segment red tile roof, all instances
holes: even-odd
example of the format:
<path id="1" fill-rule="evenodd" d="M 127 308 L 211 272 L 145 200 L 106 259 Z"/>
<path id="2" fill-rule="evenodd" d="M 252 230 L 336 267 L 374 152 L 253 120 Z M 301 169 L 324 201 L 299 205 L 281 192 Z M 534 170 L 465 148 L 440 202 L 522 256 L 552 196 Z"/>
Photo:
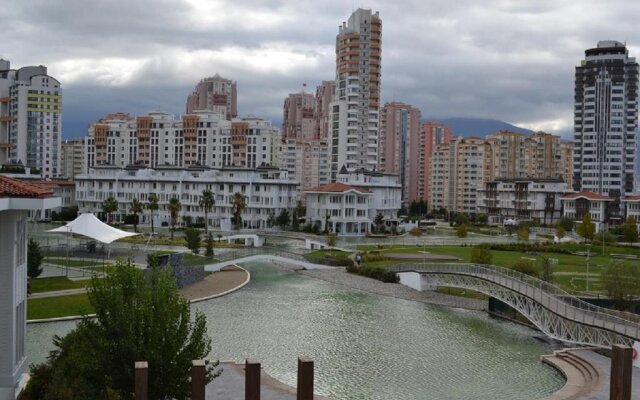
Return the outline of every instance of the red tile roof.
<path id="1" fill-rule="evenodd" d="M 621 201 L 640 201 L 640 195 L 627 195 L 629 196 L 625 196 L 625 198 Z"/>
<path id="2" fill-rule="evenodd" d="M 58 186 L 75 186 L 75 181 L 69 180 L 57 179 L 54 179 L 50 180 L 33 180 L 25 181 L 28 183 L 37 186 L 45 188 L 48 188 Z"/>
<path id="3" fill-rule="evenodd" d="M 350 185 L 339 182 L 335 182 L 333 183 L 327 184 L 315 187 L 311 187 L 304 190 L 306 192 L 325 192 L 342 193 L 351 190 L 355 190 L 362 193 L 367 193 L 371 192 L 368 189 L 360 187 Z"/>
<path id="4" fill-rule="evenodd" d="M 12 197 L 17 198 L 43 198 L 52 197 L 53 193 L 51 190 L 17 180 L 15 179 L 0 175 L 0 198 Z"/>
<path id="5" fill-rule="evenodd" d="M 571 193 L 566 194 L 560 199 L 564 200 L 568 200 L 575 199 L 583 197 L 588 199 L 591 200 L 599 200 L 612 201 L 613 199 L 609 197 L 602 195 L 589 191 L 581 191 L 583 192 Z"/>

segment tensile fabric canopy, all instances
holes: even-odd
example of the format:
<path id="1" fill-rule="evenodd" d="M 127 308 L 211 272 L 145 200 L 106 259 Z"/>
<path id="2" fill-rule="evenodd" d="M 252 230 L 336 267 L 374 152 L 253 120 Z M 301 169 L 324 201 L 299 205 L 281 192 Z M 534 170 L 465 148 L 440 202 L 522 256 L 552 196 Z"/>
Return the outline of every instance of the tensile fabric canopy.
<path id="1" fill-rule="evenodd" d="M 93 213 L 82 213 L 75 219 L 64 226 L 50 230 L 47 232 L 74 234 L 85 236 L 100 242 L 107 244 L 119 239 L 132 236 L 139 235 L 139 233 L 127 232 L 108 225 L 99 220 Z"/>

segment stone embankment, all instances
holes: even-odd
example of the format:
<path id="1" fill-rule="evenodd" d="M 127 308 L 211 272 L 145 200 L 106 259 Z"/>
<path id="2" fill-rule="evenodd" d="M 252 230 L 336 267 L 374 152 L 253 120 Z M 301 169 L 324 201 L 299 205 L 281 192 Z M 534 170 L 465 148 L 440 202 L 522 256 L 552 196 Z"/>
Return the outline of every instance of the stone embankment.
<path id="1" fill-rule="evenodd" d="M 370 278 L 348 273 L 343 268 L 336 268 L 334 269 L 302 270 L 297 272 L 303 275 L 339 285 L 369 293 L 413 301 L 451 307 L 473 310 L 486 310 L 487 306 L 487 302 L 482 300 L 460 297 L 437 292 L 427 291 L 420 292 L 399 284 L 387 283 L 381 282 Z"/>

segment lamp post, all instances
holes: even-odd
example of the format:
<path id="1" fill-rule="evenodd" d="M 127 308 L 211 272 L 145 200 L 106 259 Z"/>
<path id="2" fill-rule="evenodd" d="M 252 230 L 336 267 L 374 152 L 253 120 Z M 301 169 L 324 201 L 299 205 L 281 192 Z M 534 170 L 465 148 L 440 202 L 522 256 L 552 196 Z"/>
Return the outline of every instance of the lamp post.
<path id="1" fill-rule="evenodd" d="M 590 251 L 591 243 L 587 244 L 587 248 L 586 265 L 586 291 L 588 294 L 589 288 L 589 265 L 590 255 Z"/>

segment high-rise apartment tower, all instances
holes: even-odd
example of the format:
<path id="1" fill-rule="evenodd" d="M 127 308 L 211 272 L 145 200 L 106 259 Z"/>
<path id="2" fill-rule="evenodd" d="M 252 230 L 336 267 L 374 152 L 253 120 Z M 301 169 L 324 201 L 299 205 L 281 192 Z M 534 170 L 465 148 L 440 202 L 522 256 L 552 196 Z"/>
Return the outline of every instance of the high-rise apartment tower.
<path id="1" fill-rule="evenodd" d="M 590 191 L 612 197 L 623 196 L 634 191 L 634 170 L 635 162 L 636 130 L 638 126 L 638 63 L 628 55 L 628 51 L 625 44 L 615 41 L 600 41 L 597 47 L 585 50 L 585 58 L 575 70 L 574 146 L 573 188 L 577 191 Z"/>
<path id="2" fill-rule="evenodd" d="M 376 169 L 378 164 L 378 134 L 381 70 L 381 49 L 382 23 L 378 12 L 374 13 L 370 10 L 358 9 L 339 28 L 339 32 L 336 38 L 336 72 L 334 101 L 330 105 L 329 128 L 330 151 L 331 179 L 335 180 L 338 172 L 343 166 L 350 170 L 364 168 L 370 170 Z"/>

